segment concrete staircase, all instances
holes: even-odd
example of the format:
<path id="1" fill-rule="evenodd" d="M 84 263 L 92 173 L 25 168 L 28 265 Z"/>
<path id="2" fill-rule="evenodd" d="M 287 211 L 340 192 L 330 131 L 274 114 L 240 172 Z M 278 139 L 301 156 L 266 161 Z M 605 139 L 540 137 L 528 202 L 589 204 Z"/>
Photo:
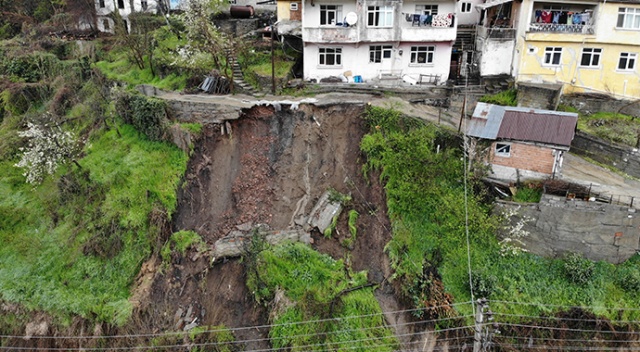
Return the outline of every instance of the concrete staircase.
<path id="1" fill-rule="evenodd" d="M 240 91 L 247 94 L 251 95 L 255 95 L 259 92 L 256 89 L 244 80 L 242 70 L 236 58 L 234 51 L 230 48 L 226 48 L 225 50 L 227 58 L 232 69 L 233 74 L 232 76 L 234 87 L 234 92 Z"/>
<path id="2" fill-rule="evenodd" d="M 475 25 L 462 25 L 457 28 L 456 40 L 454 43 L 453 47 L 456 51 L 460 52 L 467 51 L 471 51 L 475 50 L 475 39 L 476 29 Z"/>

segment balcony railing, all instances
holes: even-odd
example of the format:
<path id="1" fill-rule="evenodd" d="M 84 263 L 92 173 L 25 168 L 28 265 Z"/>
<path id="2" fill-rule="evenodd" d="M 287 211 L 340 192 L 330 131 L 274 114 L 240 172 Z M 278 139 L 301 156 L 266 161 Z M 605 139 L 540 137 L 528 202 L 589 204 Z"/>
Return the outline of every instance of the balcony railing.
<path id="1" fill-rule="evenodd" d="M 543 23 L 530 23 L 528 32 L 549 32 L 553 33 L 582 34 L 594 34 L 594 29 L 592 25 L 586 24 L 565 24 Z"/>
<path id="2" fill-rule="evenodd" d="M 488 39 L 501 39 L 508 40 L 515 39 L 516 35 L 516 29 L 512 28 L 507 28 L 495 27 L 489 28 L 481 26 L 477 26 L 477 36 Z"/>

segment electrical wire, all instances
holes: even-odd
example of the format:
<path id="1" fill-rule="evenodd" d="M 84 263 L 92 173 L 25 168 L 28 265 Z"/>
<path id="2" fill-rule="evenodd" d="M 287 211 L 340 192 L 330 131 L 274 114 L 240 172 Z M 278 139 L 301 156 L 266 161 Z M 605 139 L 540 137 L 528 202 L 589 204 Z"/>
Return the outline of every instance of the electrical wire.
<path id="1" fill-rule="evenodd" d="M 549 304 L 541 303 L 519 302 L 512 301 L 494 300 L 490 300 L 487 302 L 493 303 L 497 303 L 511 305 L 520 305 L 539 306 L 543 307 L 566 308 L 577 308 L 585 310 L 595 310 L 618 311 L 640 311 L 640 308 L 616 307 L 587 306 L 569 305 L 565 305 Z"/>
<path id="2" fill-rule="evenodd" d="M 607 321 L 611 323 L 620 324 L 640 324 L 640 321 L 636 320 L 613 320 L 597 318 L 569 318 L 546 316 L 537 316 L 523 315 L 503 313 L 494 313 L 494 316 L 500 316 L 521 318 L 532 319 L 563 321 L 589 322 Z"/>
<path id="3" fill-rule="evenodd" d="M 640 331 L 613 331 L 607 330 L 585 329 L 572 328 L 554 327 L 549 327 L 533 325 L 524 324 L 506 323 L 498 323 L 499 326 L 504 326 L 525 328 L 529 328 L 539 330 L 548 330 L 561 331 L 580 332 L 597 333 L 606 334 L 614 334 L 629 335 L 631 336 L 636 335 L 640 335 Z"/>
<path id="4" fill-rule="evenodd" d="M 206 333 L 231 332 L 255 329 L 261 329 L 288 326 L 320 323 L 327 322 L 336 322 L 347 321 L 350 319 L 356 319 L 387 315 L 392 314 L 401 314 L 419 311 L 432 310 L 447 307 L 453 307 L 470 304 L 472 302 L 463 302 L 459 303 L 414 309 L 391 311 L 361 315 L 357 315 L 335 318 L 331 318 L 284 323 L 230 328 L 222 328 L 199 331 L 200 334 Z M 171 332 L 169 333 L 135 334 L 112 335 L 102 336 L 33 336 L 30 338 L 49 339 L 100 339 L 144 337 L 154 337 L 176 335 L 181 335 L 185 332 Z M 455 318 L 445 318 L 418 321 L 414 323 L 435 323 L 441 321 L 455 319 Z M 25 338 L 25 336 L 19 335 L 0 335 L 0 338 Z M 387 326 L 397 326 L 395 324 Z M 461 316 L 464 318 L 469 316 Z"/>
<path id="5" fill-rule="evenodd" d="M 535 337 L 529 336 L 508 336 L 501 335 L 495 336 L 501 340 L 511 339 L 524 340 L 528 340 L 535 341 L 533 340 L 549 341 L 568 342 L 605 343 L 636 343 L 639 341 L 631 340 L 618 340 L 596 339 L 570 339 L 566 338 L 566 339 Z"/>
<path id="6" fill-rule="evenodd" d="M 125 351 L 145 349 L 151 348 L 156 349 L 170 349 L 190 347 L 203 347 L 210 346 L 229 345 L 235 342 L 236 344 L 248 342 L 252 340 L 239 340 L 241 341 L 218 342 L 189 343 L 185 344 L 163 345 L 151 345 L 129 346 L 111 347 L 107 348 L 103 347 L 89 347 L 63 348 L 52 347 L 43 349 L 50 351 L 95 351 L 108 349 L 109 350 Z M 386 336 L 367 338 L 349 340 L 333 342 L 329 342 L 301 345 L 296 346 L 296 348 L 306 348 L 346 344 L 361 342 L 376 341 L 389 338 L 408 337 L 424 334 L 422 331 L 404 334 L 397 334 L 390 336 Z M 3 346 L 0 350 L 32 350 L 34 347 L 17 347 Z M 458 327 L 439 330 L 440 332 L 445 331 L 456 331 L 470 328 L 473 326 Z M 269 349 L 252 350 L 255 352 L 265 352 L 281 350 L 281 348 L 267 348 Z"/>

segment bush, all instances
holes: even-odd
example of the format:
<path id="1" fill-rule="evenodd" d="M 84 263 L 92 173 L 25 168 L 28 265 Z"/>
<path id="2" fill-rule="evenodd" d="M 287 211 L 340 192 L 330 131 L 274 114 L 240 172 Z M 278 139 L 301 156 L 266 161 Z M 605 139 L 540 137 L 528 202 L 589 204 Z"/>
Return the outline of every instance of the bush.
<path id="1" fill-rule="evenodd" d="M 503 91 L 495 94 L 482 96 L 479 100 L 481 102 L 505 106 L 517 106 L 517 90 L 513 89 L 508 89 L 510 90 Z"/>
<path id="2" fill-rule="evenodd" d="M 476 297 L 483 298 L 489 298 L 494 291 L 498 280 L 495 275 L 490 275 L 480 271 L 473 271 L 471 274 L 471 282 L 473 286 L 473 290 Z"/>
<path id="3" fill-rule="evenodd" d="M 151 140 L 163 140 L 167 127 L 166 110 L 166 102 L 156 98 L 151 98 L 141 95 L 124 92 L 118 97 L 116 103 L 116 108 L 124 119 L 126 123 L 133 125 L 137 130 L 145 134 Z"/>
<path id="4" fill-rule="evenodd" d="M 572 253 L 566 256 L 564 264 L 564 268 L 566 276 L 573 282 L 580 285 L 584 285 L 590 282 L 593 276 L 595 264 L 591 261 L 582 257 L 579 253 Z"/>
<path id="5" fill-rule="evenodd" d="M 631 292 L 640 292 L 640 272 L 631 268 L 626 269 L 628 270 L 623 270 L 617 278 L 617 285 L 626 291 Z"/>

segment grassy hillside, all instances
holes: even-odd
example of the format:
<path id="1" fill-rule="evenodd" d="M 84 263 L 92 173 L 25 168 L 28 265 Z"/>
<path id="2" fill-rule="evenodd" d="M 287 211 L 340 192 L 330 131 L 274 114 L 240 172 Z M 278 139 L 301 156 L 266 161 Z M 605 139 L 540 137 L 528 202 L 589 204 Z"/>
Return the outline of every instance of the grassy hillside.
<path id="1" fill-rule="evenodd" d="M 387 200 L 394 231 L 393 239 L 386 247 L 395 270 L 395 279 L 401 280 L 405 295 L 418 307 L 433 305 L 434 301 L 449 301 L 465 302 L 471 299 L 469 282 L 465 225 L 465 201 L 463 165 L 459 142 L 446 144 L 446 133 L 433 126 L 426 126 L 402 117 L 395 111 L 369 107 L 366 117 L 371 127 L 370 133 L 361 141 L 361 149 L 367 156 L 366 170 L 377 169 L 386 183 Z M 609 307 L 613 309 L 595 309 L 595 313 L 617 320 L 639 320 L 640 311 L 623 309 L 640 306 L 640 268 L 638 255 L 618 266 L 604 262 L 594 263 L 579 257 L 567 259 L 548 259 L 524 252 L 512 252 L 499 243 L 496 234 L 501 226 L 496 217 L 489 215 L 491 205 L 480 202 L 471 178 L 469 182 L 468 207 L 471 270 L 475 296 L 513 303 L 498 303 L 491 309 L 505 313 L 536 316 L 564 309 L 548 305 Z M 437 153 L 437 144 L 447 147 Z M 437 284 L 437 278 L 441 278 L 444 288 Z M 466 315 L 472 311 L 460 311 Z"/>

